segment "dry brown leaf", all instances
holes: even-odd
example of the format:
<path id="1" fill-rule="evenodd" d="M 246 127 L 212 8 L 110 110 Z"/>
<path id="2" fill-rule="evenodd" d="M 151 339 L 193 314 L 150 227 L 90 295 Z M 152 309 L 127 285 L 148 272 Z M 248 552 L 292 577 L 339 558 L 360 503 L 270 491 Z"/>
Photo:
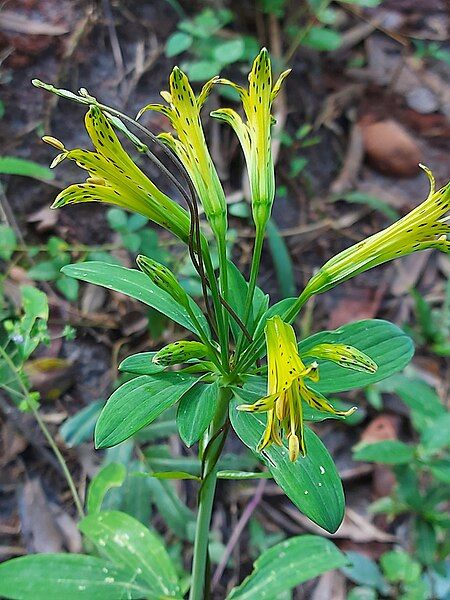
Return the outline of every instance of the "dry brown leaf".
<path id="1" fill-rule="evenodd" d="M 300 525 L 306 530 L 314 534 L 318 534 L 326 537 L 338 539 L 344 538 L 359 543 L 370 542 L 374 541 L 379 542 L 396 542 L 396 537 L 381 530 L 374 525 L 367 519 L 349 507 L 346 510 L 343 522 L 338 530 L 334 534 L 330 534 L 314 523 L 292 506 L 287 505 L 283 505 L 282 510 L 296 523 Z"/>
<path id="2" fill-rule="evenodd" d="M 26 482 L 23 487 L 19 499 L 19 511 L 22 527 L 22 532 L 28 552 L 31 553 L 38 553 L 61 552 L 64 550 L 64 542 L 62 534 L 56 523 L 54 515 L 50 508 L 48 500 L 44 492 L 39 478 L 34 478 Z"/>
<path id="3" fill-rule="evenodd" d="M 22 33 L 28 35 L 59 36 L 69 32 L 69 28 L 64 25 L 56 25 L 28 18 L 24 15 L 8 10 L 3 9 L 0 13 L 0 29 L 3 30 L 16 33 Z"/>
<path id="4" fill-rule="evenodd" d="M 309 600 L 345 600 L 346 594 L 345 576 L 337 570 L 333 570 L 328 572 L 321 576 Z"/>

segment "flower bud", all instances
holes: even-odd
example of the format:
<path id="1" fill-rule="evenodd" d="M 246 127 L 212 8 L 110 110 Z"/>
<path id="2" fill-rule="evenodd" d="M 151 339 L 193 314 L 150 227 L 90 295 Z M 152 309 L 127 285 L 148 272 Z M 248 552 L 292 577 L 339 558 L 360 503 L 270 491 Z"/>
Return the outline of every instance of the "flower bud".
<path id="1" fill-rule="evenodd" d="M 187 308 L 189 304 L 188 296 L 171 271 L 165 266 L 143 255 L 139 255 L 136 260 L 138 266 L 151 280 L 158 287 L 166 292 L 181 305 Z"/>
<path id="2" fill-rule="evenodd" d="M 353 370 L 371 373 L 375 373 L 378 368 L 377 364 L 366 354 L 352 346 L 343 344 L 327 343 L 323 343 L 315 346 L 306 352 L 302 354 L 303 358 L 308 356 L 325 359 L 334 362 L 340 366 Z"/>
<path id="3" fill-rule="evenodd" d="M 207 348 L 202 342 L 181 340 L 167 345 L 158 351 L 153 358 L 153 362 L 160 365 L 168 366 L 187 362 L 191 359 L 201 359 L 207 357 Z"/>

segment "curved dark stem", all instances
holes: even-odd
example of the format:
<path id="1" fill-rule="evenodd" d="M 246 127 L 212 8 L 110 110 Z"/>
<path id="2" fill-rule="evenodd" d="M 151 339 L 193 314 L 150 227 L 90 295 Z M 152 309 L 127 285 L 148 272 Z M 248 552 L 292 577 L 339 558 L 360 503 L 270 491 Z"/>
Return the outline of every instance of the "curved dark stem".
<path id="1" fill-rule="evenodd" d="M 205 304 L 212 328 L 217 332 L 207 293 L 207 288 L 211 289 L 211 285 L 206 274 L 204 267 L 201 250 L 201 237 L 197 193 L 194 185 L 189 175 L 184 166 L 177 156 L 156 136 L 148 129 L 140 123 L 131 117 L 104 105 L 99 104 L 100 107 L 110 112 L 114 112 L 119 116 L 132 124 L 161 148 L 164 153 L 175 166 L 185 179 L 189 188 L 189 194 L 175 177 L 163 164 L 153 152 L 149 149 L 146 150 L 146 154 L 169 180 L 171 181 L 180 192 L 188 205 L 191 215 L 191 226 L 189 248 L 190 257 L 200 277 Z M 252 338 L 245 325 L 236 313 L 220 293 L 218 295 L 220 303 L 229 313 L 243 332 L 247 339 L 251 342 Z M 193 245 L 194 240 L 196 245 L 196 251 Z M 192 239 L 195 234 L 195 240 Z"/>

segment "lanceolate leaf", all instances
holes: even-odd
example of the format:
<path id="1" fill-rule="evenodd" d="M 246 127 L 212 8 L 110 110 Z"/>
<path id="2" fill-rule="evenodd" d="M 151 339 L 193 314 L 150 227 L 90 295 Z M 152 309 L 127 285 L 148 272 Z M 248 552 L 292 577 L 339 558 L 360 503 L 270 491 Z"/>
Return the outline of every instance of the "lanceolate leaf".
<path id="1" fill-rule="evenodd" d="M 116 265 L 93 261 L 89 262 L 79 263 L 65 266 L 62 270 L 66 275 L 116 291 L 121 292 L 144 303 L 160 312 L 190 331 L 197 332 L 186 310 L 180 305 L 166 292 L 157 287 L 143 272 Z M 204 328 L 209 331 L 207 321 L 197 305 L 192 300 L 191 307 Z"/>
<path id="2" fill-rule="evenodd" d="M 177 402 L 196 382 L 195 378 L 179 373 L 161 373 L 153 375 L 143 375 L 125 383 L 111 395 L 101 413 L 95 429 L 95 443 L 97 448 L 101 448 L 113 446 L 127 439 L 141 429 L 149 424 L 166 409 Z"/>
<path id="3" fill-rule="evenodd" d="M 112 462 L 102 468 L 93 479 L 89 487 L 87 498 L 87 511 L 90 513 L 95 513 L 100 512 L 103 500 L 109 489 L 121 486 L 125 479 L 126 475 L 126 469 L 124 465 L 120 463 L 116 463 Z"/>
<path id="4" fill-rule="evenodd" d="M 39 554 L 20 557 L 0 564 L 0 596 L 14 600 L 108 600 L 124 598 L 137 600 L 150 597 L 151 592 L 147 583 L 135 580 L 135 573 L 124 568 L 117 568 L 104 559 L 80 554 Z"/>
<path id="5" fill-rule="evenodd" d="M 330 540 L 312 535 L 303 535 L 294 537 L 277 544 L 262 554 L 254 563 L 254 570 L 239 587 L 233 589 L 226 600 L 259 600 L 263 598 L 279 598 L 282 593 L 289 590 L 302 583 L 330 570 L 345 566 L 348 560 L 344 554 L 338 550 Z"/>
<path id="6" fill-rule="evenodd" d="M 128 357 L 123 360 L 118 367 L 120 371 L 142 375 L 148 375 L 164 371 L 165 367 L 152 362 L 156 352 L 142 352 L 144 353 L 135 354 Z"/>
<path id="7" fill-rule="evenodd" d="M 304 352 L 319 344 L 328 343 L 348 344 L 367 354 L 379 366 L 374 374 L 350 370 L 328 361 L 320 360 L 320 381 L 310 386 L 324 394 L 345 391 L 355 388 L 366 386 L 381 380 L 403 369 L 410 361 L 414 352 L 413 342 L 403 331 L 393 324 L 383 320 L 373 320 L 364 320 L 346 325 L 336 330 L 320 332 L 300 342 L 299 347 L 300 355 Z M 308 359 L 309 363 L 314 359 Z"/>
<path id="8" fill-rule="evenodd" d="M 211 384 L 204 384 L 200 383 L 191 388 L 181 399 L 178 407 L 177 418 L 177 423 L 180 436 L 188 447 L 198 441 L 212 420 L 217 405 L 218 391 L 218 385 L 216 382 Z"/>
<path id="9" fill-rule="evenodd" d="M 374 462 L 385 464 L 408 464 L 414 459 L 414 448 L 398 440 L 384 440 L 374 443 L 365 445 L 356 450 L 354 454 L 354 460 Z"/>
<path id="10" fill-rule="evenodd" d="M 113 563 L 125 568 L 134 574 L 137 582 L 141 582 L 151 590 L 151 594 L 146 594 L 145 598 L 159 599 L 163 597 L 181 597 L 176 574 L 171 561 L 160 539 L 140 522 L 125 513 L 118 511 L 109 511 L 87 516 L 80 522 L 79 527 L 83 534 L 94 543 L 100 553 Z"/>
<path id="11" fill-rule="evenodd" d="M 309 428 L 305 426 L 305 436 L 308 453 L 306 457 L 300 457 L 294 464 L 289 460 L 288 449 L 284 446 L 272 445 L 262 453 L 258 453 L 258 457 L 265 463 L 275 480 L 294 504 L 310 519 L 329 532 L 334 533 L 341 524 L 344 514 L 344 496 L 341 482 L 332 458 L 318 437 Z M 230 406 L 230 417 L 232 425 L 240 439 L 251 449 L 256 452 L 256 448 L 262 436 L 265 427 L 266 417 L 264 413 L 247 413 L 236 410 L 236 406 L 242 402 L 235 399 Z"/>

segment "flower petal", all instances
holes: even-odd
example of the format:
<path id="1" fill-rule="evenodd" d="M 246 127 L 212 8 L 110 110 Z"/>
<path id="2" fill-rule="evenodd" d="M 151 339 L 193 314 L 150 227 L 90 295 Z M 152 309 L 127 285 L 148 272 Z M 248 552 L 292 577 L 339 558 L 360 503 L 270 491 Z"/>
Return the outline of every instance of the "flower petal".
<path id="1" fill-rule="evenodd" d="M 353 407 L 346 411 L 340 411 L 335 409 L 322 394 L 312 390 L 304 384 L 300 384 L 300 394 L 303 400 L 311 407 L 322 412 L 326 412 L 340 416 L 348 416 L 352 414 L 358 408 Z"/>

